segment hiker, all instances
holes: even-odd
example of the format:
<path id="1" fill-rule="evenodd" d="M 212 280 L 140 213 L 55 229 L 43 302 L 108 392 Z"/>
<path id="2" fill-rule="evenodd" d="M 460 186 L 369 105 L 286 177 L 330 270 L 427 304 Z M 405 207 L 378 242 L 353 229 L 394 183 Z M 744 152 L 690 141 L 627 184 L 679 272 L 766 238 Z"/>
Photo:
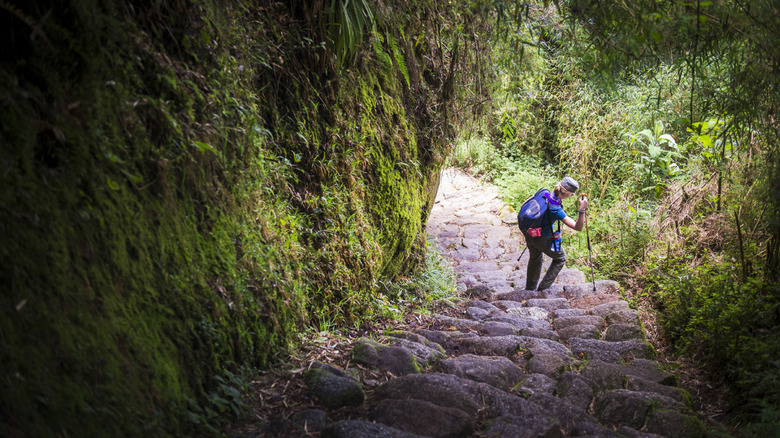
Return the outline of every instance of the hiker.
<path id="1" fill-rule="evenodd" d="M 546 189 L 542 189 L 528 201 L 540 199 L 547 204 L 547 210 L 540 215 L 532 225 L 537 225 L 525 230 L 521 225 L 529 253 L 529 260 L 527 268 L 526 290 L 543 290 L 550 288 L 565 264 L 566 256 L 561 244 L 560 221 L 577 232 L 583 229 L 588 201 L 586 197 L 582 196 L 579 201 L 579 208 L 576 221 L 567 215 L 562 206 L 562 201 L 574 195 L 580 186 L 572 177 L 564 177 L 554 188 L 553 193 L 549 193 Z M 541 272 L 543 253 L 552 258 L 552 262 L 537 289 L 537 284 Z M 557 232 L 553 232 L 553 222 L 557 222 Z"/>

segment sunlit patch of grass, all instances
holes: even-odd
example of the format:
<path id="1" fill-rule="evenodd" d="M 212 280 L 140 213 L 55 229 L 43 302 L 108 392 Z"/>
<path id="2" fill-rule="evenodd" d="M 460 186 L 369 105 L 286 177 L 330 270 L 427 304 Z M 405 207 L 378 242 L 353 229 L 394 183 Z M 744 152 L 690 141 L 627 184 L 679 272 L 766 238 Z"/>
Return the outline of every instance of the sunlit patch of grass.
<path id="1" fill-rule="evenodd" d="M 384 303 L 384 314 L 391 315 L 396 319 L 400 319 L 403 315 L 403 311 L 425 313 L 429 313 L 434 305 L 442 301 L 457 299 L 456 284 L 456 275 L 450 263 L 437 250 L 435 244 L 429 240 L 426 245 L 425 258 L 425 267 L 408 276 L 400 277 L 392 281 L 379 282 L 378 289 L 383 299 L 378 300 Z"/>

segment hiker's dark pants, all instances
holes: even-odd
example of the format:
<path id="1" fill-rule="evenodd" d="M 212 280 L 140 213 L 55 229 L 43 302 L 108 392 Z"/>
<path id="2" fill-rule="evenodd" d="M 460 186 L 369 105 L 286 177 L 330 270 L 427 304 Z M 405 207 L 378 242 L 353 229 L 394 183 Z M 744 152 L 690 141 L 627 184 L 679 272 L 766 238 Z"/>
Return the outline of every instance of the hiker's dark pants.
<path id="1" fill-rule="evenodd" d="M 529 253 L 529 260 L 527 269 L 526 290 L 537 290 L 537 284 L 542 268 L 543 254 L 546 254 L 553 259 L 542 281 L 538 286 L 538 290 L 544 290 L 550 288 L 561 270 L 564 266 L 566 258 L 565 252 L 561 246 L 561 251 L 555 251 L 551 250 L 552 236 L 531 237 L 526 235 L 525 237 Z"/>

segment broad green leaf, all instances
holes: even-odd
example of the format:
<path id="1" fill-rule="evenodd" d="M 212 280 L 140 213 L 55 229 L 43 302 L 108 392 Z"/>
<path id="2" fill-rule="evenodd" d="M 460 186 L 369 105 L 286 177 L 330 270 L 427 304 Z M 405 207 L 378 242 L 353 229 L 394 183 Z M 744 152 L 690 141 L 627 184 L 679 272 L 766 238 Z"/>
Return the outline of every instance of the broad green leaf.
<path id="1" fill-rule="evenodd" d="M 110 177 L 106 177 L 106 180 L 108 185 L 110 189 L 114 190 L 118 190 L 120 189 L 120 185 Z"/>
<path id="2" fill-rule="evenodd" d="M 664 134 L 659 137 L 660 140 L 666 140 L 670 146 L 675 147 L 676 149 L 677 144 L 674 138 L 669 134 Z"/>
<path id="3" fill-rule="evenodd" d="M 209 151 L 215 154 L 217 154 L 217 152 L 215 148 L 208 144 L 200 141 L 194 141 L 193 144 L 200 152 L 205 153 L 205 151 Z"/>

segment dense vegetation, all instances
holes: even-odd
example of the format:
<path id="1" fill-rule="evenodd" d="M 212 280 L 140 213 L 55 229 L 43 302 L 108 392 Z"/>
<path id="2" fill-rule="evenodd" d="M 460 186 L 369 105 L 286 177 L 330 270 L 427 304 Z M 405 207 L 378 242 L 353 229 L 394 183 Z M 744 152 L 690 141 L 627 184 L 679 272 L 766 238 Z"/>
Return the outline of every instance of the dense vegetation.
<path id="1" fill-rule="evenodd" d="M 355 326 L 368 319 L 399 315 L 402 303 L 424 299 L 430 272 L 404 278 L 424 264 L 424 226 L 446 157 L 496 181 L 515 206 L 537 188 L 568 174 L 578 179 L 592 200 L 590 230 L 597 275 L 622 280 L 631 296 L 656 308 L 668 343 L 708 365 L 714 377 L 730 384 L 735 408 L 749 432 L 764 436 L 780 424 L 780 286 L 780 193 L 778 109 L 778 14 L 773 2 L 701 1 L 696 2 L 575 0 L 537 3 L 500 1 L 270 2 L 213 0 L 153 2 L 41 1 L 17 5 L 0 2 L 0 20 L 8 42 L 0 47 L 0 304 L 0 422 L 2 435 L 175 435 L 211 427 L 225 414 L 241 414 L 241 386 L 256 367 L 268 366 L 309 331 Z M 587 267 L 588 250 L 583 235 L 569 236 L 570 260 Z M 450 143 L 464 124 L 458 148 L 450 155 Z"/>
<path id="2" fill-rule="evenodd" d="M 267 366 L 309 331 L 356 325 L 367 318 L 397 315 L 399 301 L 421 298 L 411 285 L 392 282 L 420 267 L 426 243 L 422 231 L 438 184 L 438 175 L 452 137 L 454 111 L 468 102 L 461 72 L 473 63 L 471 44 L 461 33 L 479 23 L 464 5 L 436 6 L 430 2 L 393 1 L 374 6 L 362 1 L 332 3 L 231 1 L 109 2 L 77 0 L 0 4 L 0 15 L 6 43 L 0 49 L 0 235 L 0 303 L 0 436 L 64 436 L 181 435 L 195 426 L 202 433 L 225 414 L 241 414 L 241 386 L 256 367 Z"/>
<path id="3" fill-rule="evenodd" d="M 524 27 L 514 29 L 513 38 L 522 45 L 496 44 L 494 54 L 499 72 L 492 116 L 475 130 L 482 135 L 464 135 L 453 157 L 453 163 L 471 168 L 503 186 L 507 200 L 517 206 L 540 186 L 553 184 L 564 174 L 577 178 L 592 201 L 589 226 L 597 275 L 622 280 L 630 296 L 654 308 L 664 331 L 662 340 L 687 357 L 693 357 L 711 372 L 711 378 L 729 386 L 733 410 L 746 432 L 762 437 L 775 434 L 780 423 L 780 288 L 778 281 L 780 224 L 780 166 L 776 117 L 778 105 L 778 12 L 771 2 L 622 2 L 573 0 L 546 7 L 541 4 L 531 7 Z M 584 235 L 568 236 L 570 259 L 588 269 L 588 251 Z"/>

